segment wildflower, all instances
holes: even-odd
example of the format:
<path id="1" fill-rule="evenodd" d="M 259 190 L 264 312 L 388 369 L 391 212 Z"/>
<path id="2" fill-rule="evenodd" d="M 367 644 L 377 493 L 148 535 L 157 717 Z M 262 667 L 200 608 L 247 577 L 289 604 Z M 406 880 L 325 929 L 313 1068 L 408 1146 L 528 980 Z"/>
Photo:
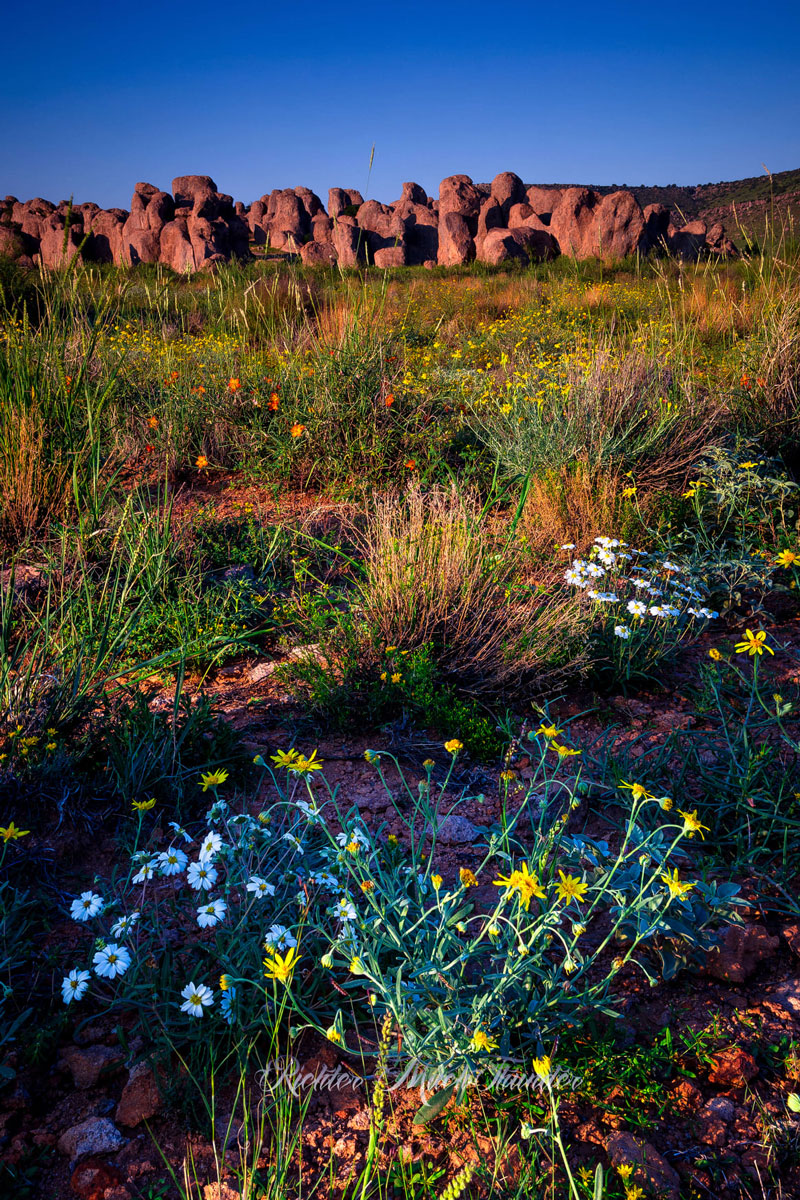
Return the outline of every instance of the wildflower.
<path id="1" fill-rule="evenodd" d="M 695 885 L 691 882 L 682 882 L 680 878 L 676 867 L 670 875 L 670 871 L 662 872 L 661 878 L 667 886 L 671 897 L 676 897 L 681 899 L 693 889 Z"/>
<path id="2" fill-rule="evenodd" d="M 394 847 L 398 845 L 399 840 L 396 834 L 389 834 L 387 837 L 387 842 L 390 846 Z"/>
<path id="3" fill-rule="evenodd" d="M 663 811 L 670 811 L 673 807 L 673 800 L 668 796 L 663 796 L 656 799 Z"/>
<path id="4" fill-rule="evenodd" d="M 342 1044 L 342 1036 L 335 1026 L 331 1025 L 326 1031 L 326 1038 L 336 1044 Z"/>
<path id="5" fill-rule="evenodd" d="M 444 749 L 451 754 L 455 755 L 463 749 L 463 743 L 457 739 L 451 739 L 444 743 Z"/>
<path id="6" fill-rule="evenodd" d="M 219 834 L 215 832 L 209 832 L 206 835 L 199 852 L 199 861 L 207 861 L 213 858 L 222 848 L 222 840 Z"/>
<path id="7" fill-rule="evenodd" d="M 682 810 L 678 810 L 679 815 L 684 818 L 684 834 L 691 839 L 698 831 L 703 838 L 703 830 L 709 831 L 709 827 L 706 827 L 701 824 L 696 811 L 689 813 Z"/>
<path id="8" fill-rule="evenodd" d="M 632 798 L 636 801 L 641 801 L 653 798 L 650 794 L 640 783 L 632 783 L 622 780 L 619 785 L 620 789 L 629 790 L 632 794 Z"/>
<path id="9" fill-rule="evenodd" d="M 95 971 L 98 976 L 113 979 L 124 974 L 131 963 L 131 956 L 127 949 L 114 943 L 110 943 L 95 953 L 93 959 L 95 966 Z"/>
<path id="10" fill-rule="evenodd" d="M 297 941 L 287 928 L 278 924 L 273 924 L 267 932 L 265 936 L 265 947 L 271 954 L 276 950 L 282 950 L 295 947 L 297 946 Z"/>
<path id="11" fill-rule="evenodd" d="M 473 1050 L 489 1052 L 497 1047 L 498 1043 L 488 1035 L 485 1031 L 478 1029 L 473 1034 L 470 1044 Z"/>
<path id="12" fill-rule="evenodd" d="M 752 470 L 756 468 L 758 464 L 752 461 L 748 461 L 740 464 L 740 469 L 747 471 Z"/>
<path id="13" fill-rule="evenodd" d="M 215 770 L 201 775 L 201 781 L 199 785 L 204 793 L 211 789 L 215 789 L 220 786 L 227 780 L 229 776 L 227 771 L 220 769 Z"/>
<path id="14" fill-rule="evenodd" d="M 230 393 L 234 394 L 243 387 L 239 378 L 230 378 L 227 386 Z"/>
<path id="15" fill-rule="evenodd" d="M 614 628 L 614 634 L 621 639 L 626 640 L 630 639 L 630 628 L 624 625 L 616 625 Z"/>
<path id="16" fill-rule="evenodd" d="M 391 674 L 391 682 L 394 684 L 399 684 L 402 680 L 402 674 L 398 672 Z"/>
<path id="17" fill-rule="evenodd" d="M 351 921 L 355 920 L 357 915 L 355 907 L 350 899 L 343 895 L 338 901 L 334 909 L 335 915 L 342 921 Z"/>
<path id="18" fill-rule="evenodd" d="M 791 550 L 785 549 L 777 556 L 776 563 L 781 566 L 787 568 L 795 564 L 800 563 L 800 554 Z"/>
<path id="19" fill-rule="evenodd" d="M 90 891 L 84 891 L 80 897 L 72 902 L 70 908 L 70 915 L 75 921 L 85 922 L 102 911 L 103 907 L 103 901 L 100 896 Z"/>
<path id="20" fill-rule="evenodd" d="M 213 1005 L 213 993 L 207 985 L 196 985 L 191 981 L 182 991 L 181 995 L 184 999 L 184 1003 L 180 1006 L 182 1011 L 194 1017 L 203 1017 L 204 1008 Z"/>
<path id="21" fill-rule="evenodd" d="M 147 423 L 150 428 L 155 429 L 157 428 L 159 423 L 157 417 L 151 415 L 147 420 Z"/>
<path id="22" fill-rule="evenodd" d="M 0 827 L 0 836 L 6 844 L 12 840 L 18 840 L 25 836 L 29 835 L 30 831 L 23 830 L 16 827 L 12 820 L 7 827 Z"/>
<path id="23" fill-rule="evenodd" d="M 293 764 L 290 768 L 295 774 L 304 775 L 318 770 L 322 770 L 323 766 L 323 761 L 316 758 L 318 752 L 314 750 L 309 758 L 299 754 L 295 759 Z"/>
<path id="24" fill-rule="evenodd" d="M 371 880 L 368 879 L 361 882 L 360 887 L 361 891 L 366 894 L 371 892 L 375 890 L 375 883 Z"/>
<path id="25" fill-rule="evenodd" d="M 715 648 L 711 648 L 708 652 L 713 661 L 719 661 L 722 659 L 722 655 L 719 650 Z"/>
<path id="26" fill-rule="evenodd" d="M 559 869 L 559 874 L 560 882 L 556 885 L 556 889 L 558 897 L 561 901 L 569 903 L 573 901 L 582 902 L 588 889 L 588 883 L 582 881 L 576 876 L 566 875 Z"/>
<path id="27" fill-rule="evenodd" d="M 556 752 L 560 758 L 564 758 L 572 756 L 578 756 L 582 754 L 582 751 L 578 749 L 564 746 L 558 743 L 551 742 L 550 748 Z"/>
<path id="28" fill-rule="evenodd" d="M 404 467 L 408 470 L 413 471 L 416 469 L 416 460 L 410 459 L 404 463 Z"/>
<path id="29" fill-rule="evenodd" d="M 192 839 L 185 829 L 176 822 L 172 821 L 168 822 L 169 828 L 172 828 L 176 835 L 182 837 L 186 843 L 191 843 Z"/>
<path id="30" fill-rule="evenodd" d="M 527 863 L 523 862 L 520 868 L 511 872 L 507 877 L 499 876 L 492 885 L 503 887 L 509 892 L 518 894 L 522 906 L 527 912 L 532 898 L 546 899 L 546 895 L 543 890 L 536 874 L 531 874 Z"/>
<path id="31" fill-rule="evenodd" d="M 222 987 L 222 980 L 225 980 L 227 985 L 222 991 L 220 999 L 220 1005 L 221 1015 L 228 1025 L 232 1025 L 234 1021 L 233 1005 L 236 995 L 236 988 L 230 985 L 227 976 L 223 975 L 220 981 Z"/>
<path id="32" fill-rule="evenodd" d="M 299 423 L 294 423 L 290 429 L 290 433 L 293 438 L 299 438 L 306 431 L 306 425 Z"/>
<path id="33" fill-rule="evenodd" d="M 362 961 L 359 956 L 354 956 L 351 960 L 349 966 L 349 971 L 356 975 L 364 974 L 364 967 Z"/>
<path id="34" fill-rule="evenodd" d="M 567 543 L 560 546 L 560 549 L 565 550 L 570 550 L 575 549 L 575 544 L 571 543 Z"/>
<path id="35" fill-rule="evenodd" d="M 274 896 L 275 892 L 275 887 L 267 882 L 262 878 L 255 875 L 251 877 L 246 886 L 246 891 L 253 894 L 258 899 L 263 899 L 269 896 Z"/>
<path id="36" fill-rule="evenodd" d="M 217 879 L 218 873 L 216 867 L 205 859 L 190 863 L 187 873 L 187 883 L 195 890 L 210 890 Z"/>
<path id="37" fill-rule="evenodd" d="M 132 807 L 136 810 L 142 812 L 151 810 L 156 805 L 156 800 L 154 797 L 146 801 L 132 801 Z"/>
<path id="38" fill-rule="evenodd" d="M 375 752 L 369 749 L 364 752 L 364 757 L 366 761 L 370 764 L 372 764 L 379 761 L 379 755 Z"/>
<path id="39" fill-rule="evenodd" d="M 392 406 L 394 404 L 395 398 L 393 394 L 389 393 L 385 398 L 384 403 L 387 408 Z"/>
<path id="40" fill-rule="evenodd" d="M 625 1196 L 625 1200 L 643 1200 L 645 1193 L 642 1187 L 637 1184 L 626 1190 Z"/>
<path id="41" fill-rule="evenodd" d="M 623 1163 L 616 1168 L 618 1173 L 623 1180 L 623 1181 L 627 1181 L 632 1174 L 634 1169 L 633 1164 L 629 1163 Z"/>
<path id="42" fill-rule="evenodd" d="M 163 876 L 173 876 L 181 873 L 186 869 L 188 862 L 188 858 L 184 851 L 179 848 L 171 847 L 158 855 L 158 865 Z"/>
<path id="43" fill-rule="evenodd" d="M 91 976 L 89 972 L 84 970 L 72 969 L 64 978 L 62 982 L 62 1002 L 67 1005 L 82 998 L 88 987 Z"/>
<path id="44" fill-rule="evenodd" d="M 537 735 L 542 735 L 551 740 L 563 734 L 563 730 L 556 728 L 553 724 L 549 725 L 541 724 L 539 728 L 536 732 Z"/>
<path id="45" fill-rule="evenodd" d="M 627 603 L 627 609 L 634 618 L 641 618 L 647 613 L 647 605 L 642 601 L 636 600 L 632 600 Z"/>
<path id="46" fill-rule="evenodd" d="M 222 899 L 217 899 L 197 909 L 197 923 L 202 928 L 213 927 L 222 920 L 227 911 L 227 905 Z"/>
<path id="47" fill-rule="evenodd" d="M 298 751 L 291 749 L 287 751 L 280 750 L 270 758 L 279 769 L 289 769 L 299 756 Z"/>
<path id="48" fill-rule="evenodd" d="M 437 874 L 433 874 L 431 877 L 431 883 L 435 891 L 439 891 L 443 883 L 443 879 L 441 875 Z"/>
<path id="49" fill-rule="evenodd" d="M 296 949 L 292 946 L 284 956 L 273 952 L 270 957 L 264 960 L 265 977 L 286 984 L 290 981 L 298 956 Z"/>
<path id="50" fill-rule="evenodd" d="M 280 403 L 279 395 L 276 392 L 272 392 L 267 405 L 268 409 L 273 412 L 278 410 Z"/>
<path id="51" fill-rule="evenodd" d="M 137 884 L 143 884 L 153 877 L 155 866 L 153 858 L 149 854 L 144 854 L 140 860 L 140 867 L 138 871 L 132 878 L 132 883 Z"/>
<path id="52" fill-rule="evenodd" d="M 141 915 L 139 911 L 135 911 L 127 916 L 123 916 L 117 920 L 111 928 L 111 934 L 115 937 L 122 937 L 128 934 L 133 928 L 139 920 Z"/>
<path id="53" fill-rule="evenodd" d="M 459 873 L 460 880 L 463 887 L 466 888 L 470 886 L 477 886 L 477 880 L 473 872 L 467 868 L 460 868 Z"/>
<path id="54" fill-rule="evenodd" d="M 546 1055 L 539 1058 L 533 1059 L 532 1065 L 535 1072 L 545 1083 L 549 1078 L 551 1071 L 551 1057 Z"/>
<path id="55" fill-rule="evenodd" d="M 330 952 L 326 952 L 320 959 L 320 965 L 329 970 L 333 965 L 333 957 Z"/>
<path id="56" fill-rule="evenodd" d="M 637 490 L 635 486 L 630 486 L 624 489 L 623 489 L 621 494 L 623 498 L 629 498 L 635 495 Z"/>
<path id="57" fill-rule="evenodd" d="M 208 460 L 206 456 L 201 454 L 196 458 L 195 463 L 196 467 L 200 470 L 206 469 L 209 464 Z"/>

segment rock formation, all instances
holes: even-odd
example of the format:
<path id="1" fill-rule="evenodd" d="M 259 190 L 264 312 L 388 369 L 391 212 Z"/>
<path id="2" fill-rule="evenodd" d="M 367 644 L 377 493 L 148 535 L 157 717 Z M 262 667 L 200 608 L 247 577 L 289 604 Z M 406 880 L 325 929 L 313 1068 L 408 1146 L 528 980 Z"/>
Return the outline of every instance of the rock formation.
<path id="1" fill-rule="evenodd" d="M 175 177 L 170 194 L 145 181 L 135 185 L 130 209 L 101 209 L 94 203 L 56 205 L 38 197 L 23 203 L 11 195 L 0 201 L 0 255 L 29 267 L 60 268 L 75 259 L 124 266 L 159 263 L 179 272 L 206 270 L 232 258 L 246 259 L 265 248 L 300 257 L 304 264 L 331 268 L 371 264 L 383 268 L 417 265 L 454 267 L 475 260 L 491 264 L 548 260 L 561 253 L 578 258 L 618 259 L 638 253 L 670 253 L 681 259 L 736 254 L 722 224 L 696 220 L 679 228 L 672 224 L 670 209 L 656 203 L 643 210 L 630 190 L 620 190 L 604 195 L 585 187 L 556 188 L 528 186 L 514 172 L 502 172 L 489 184 L 476 184 L 466 175 L 452 175 L 441 181 L 438 200 L 431 199 L 417 182 L 404 182 L 400 198 L 389 204 L 367 200 L 356 189 L 330 188 L 327 212 L 320 197 L 307 187 L 277 188 L 247 206 L 220 192 L 212 178 L 201 174 Z"/>

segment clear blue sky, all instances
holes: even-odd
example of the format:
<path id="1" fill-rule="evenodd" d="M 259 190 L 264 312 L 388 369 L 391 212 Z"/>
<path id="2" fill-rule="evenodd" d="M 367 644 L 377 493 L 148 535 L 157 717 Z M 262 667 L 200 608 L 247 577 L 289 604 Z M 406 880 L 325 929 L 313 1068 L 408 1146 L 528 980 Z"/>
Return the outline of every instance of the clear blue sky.
<path id="1" fill-rule="evenodd" d="M 368 194 L 390 202 L 406 179 L 435 191 L 442 176 L 463 171 L 479 182 L 513 169 L 528 182 L 699 183 L 757 175 L 763 162 L 774 172 L 800 166 L 800 2 L 669 6 L 656 3 L 467 3 L 264 3 L 63 3 L 10 4 L 3 20 L 3 70 L 0 76 L 0 193 L 129 206 L 133 184 L 140 179 L 168 189 L 175 174 L 210 173 L 222 190 L 248 202 L 277 186 L 309 185 L 326 199 L 329 185 L 366 189 L 370 147 L 376 147 Z"/>

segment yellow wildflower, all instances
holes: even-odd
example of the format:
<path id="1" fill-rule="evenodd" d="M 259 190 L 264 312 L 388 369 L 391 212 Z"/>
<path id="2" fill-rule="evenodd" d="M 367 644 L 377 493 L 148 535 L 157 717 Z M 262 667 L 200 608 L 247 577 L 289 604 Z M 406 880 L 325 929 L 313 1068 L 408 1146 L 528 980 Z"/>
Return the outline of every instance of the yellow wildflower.
<path id="1" fill-rule="evenodd" d="M 756 655 L 760 656 L 765 649 L 774 657 L 774 651 L 764 643 L 767 635 L 765 630 L 760 630 L 757 634 L 753 634 L 750 629 L 746 629 L 743 639 L 734 646 L 737 653 L 746 653 L 752 656 Z"/>
<path id="2" fill-rule="evenodd" d="M 473 1034 L 470 1045 L 475 1051 L 490 1051 L 496 1048 L 498 1044 L 494 1039 L 490 1038 L 488 1034 L 479 1028 Z"/>
<path id="3" fill-rule="evenodd" d="M 477 880 L 473 872 L 467 868 L 460 868 L 459 873 L 461 884 L 466 888 L 470 886 L 477 886 Z"/>
<path id="4" fill-rule="evenodd" d="M 215 788 L 221 785 L 227 780 L 229 776 L 227 771 L 219 769 L 201 775 L 201 786 L 204 793 L 211 788 Z"/>
<path id="5" fill-rule="evenodd" d="M 284 956 L 276 953 L 264 960 L 265 977 L 286 984 L 291 978 L 293 971 L 298 960 L 297 948 L 291 947 Z"/>
<path id="6" fill-rule="evenodd" d="M 676 897 L 681 899 L 691 891 L 694 887 L 694 883 L 681 881 L 676 867 L 671 874 L 667 871 L 661 873 L 661 878 L 667 886 L 671 897 Z"/>
<path id="7" fill-rule="evenodd" d="M 684 832 L 689 838 L 693 837 L 698 831 L 703 839 L 703 830 L 709 831 L 709 827 L 706 827 L 701 824 L 696 810 L 689 813 L 682 810 L 678 810 L 679 815 L 683 817 L 684 821 Z"/>
<path id="8" fill-rule="evenodd" d="M 156 800 L 154 797 L 145 801 L 132 801 L 132 807 L 136 810 L 141 812 L 150 810 L 156 805 Z"/>
<path id="9" fill-rule="evenodd" d="M 444 749 L 454 755 L 463 749 L 463 743 L 457 739 L 451 739 L 444 743 Z"/>
<path id="10" fill-rule="evenodd" d="M 561 900 L 568 903 L 574 900 L 579 902 L 583 901 L 585 894 L 588 889 L 588 883 L 579 879 L 578 876 L 566 875 L 559 869 L 559 875 L 560 881 L 556 886 L 558 897 Z"/>
<path id="11" fill-rule="evenodd" d="M 6 843 L 12 840 L 18 840 L 25 836 L 29 835 L 30 831 L 23 830 L 16 827 L 12 820 L 7 827 L 0 827 L 0 835 Z"/>

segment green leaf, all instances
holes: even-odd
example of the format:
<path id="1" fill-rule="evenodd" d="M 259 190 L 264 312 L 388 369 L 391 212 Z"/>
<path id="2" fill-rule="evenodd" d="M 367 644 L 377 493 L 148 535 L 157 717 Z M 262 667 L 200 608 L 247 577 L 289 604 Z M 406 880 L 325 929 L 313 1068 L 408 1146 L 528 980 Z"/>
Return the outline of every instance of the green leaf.
<path id="1" fill-rule="evenodd" d="M 413 1117 L 413 1125 L 424 1125 L 437 1117 L 453 1095 L 456 1084 L 452 1084 L 433 1095 L 427 1102 L 423 1104 Z"/>

